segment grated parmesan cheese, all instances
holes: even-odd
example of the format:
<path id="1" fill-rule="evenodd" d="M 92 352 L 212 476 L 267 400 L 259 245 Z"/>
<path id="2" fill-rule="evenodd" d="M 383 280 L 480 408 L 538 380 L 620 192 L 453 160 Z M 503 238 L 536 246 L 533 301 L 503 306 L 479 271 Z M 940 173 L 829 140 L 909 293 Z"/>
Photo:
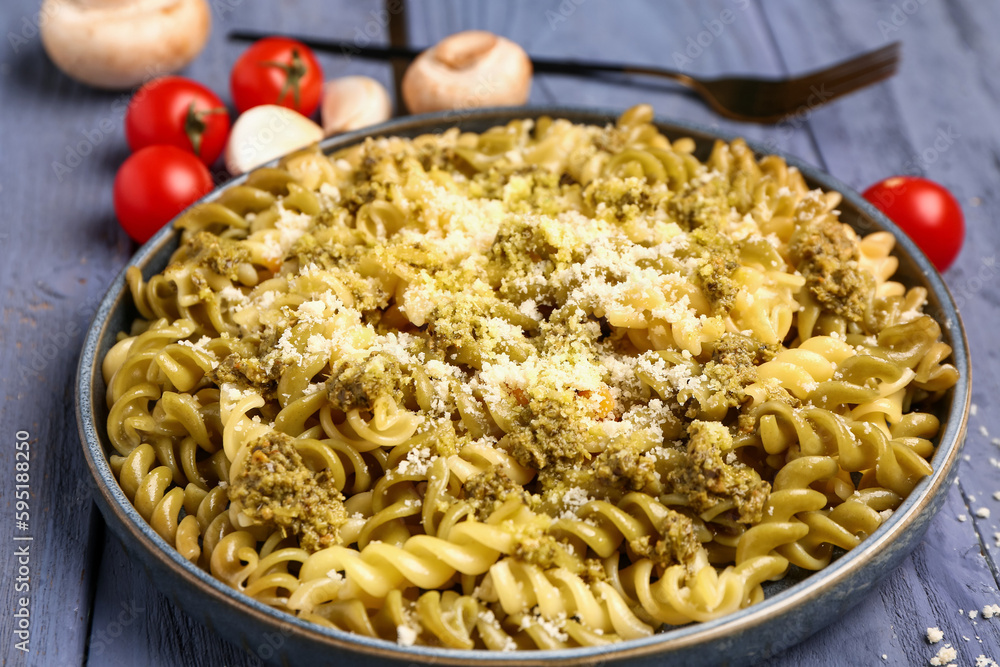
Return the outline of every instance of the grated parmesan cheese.
<path id="1" fill-rule="evenodd" d="M 402 646 L 413 646 L 415 643 L 419 634 L 417 630 L 407 625 L 399 625 L 397 628 L 397 643 Z"/>
<path id="2" fill-rule="evenodd" d="M 256 395 L 256 392 L 250 389 L 244 390 L 239 389 L 235 384 L 227 383 L 223 383 L 220 389 L 220 392 L 227 401 L 234 404 L 250 396 Z"/>
<path id="3" fill-rule="evenodd" d="M 431 465 L 438 457 L 432 454 L 431 450 L 426 447 L 413 448 L 407 453 L 407 457 L 398 464 L 396 471 L 403 475 L 410 475 L 421 476 L 426 475 Z"/>
<path id="4" fill-rule="evenodd" d="M 957 657 L 957 651 L 949 644 L 945 644 L 938 652 L 935 656 L 930 659 L 930 665 L 937 667 L 952 667 L 952 663 Z"/>
<path id="5" fill-rule="evenodd" d="M 525 614 L 522 618 L 519 625 L 519 629 L 525 630 L 533 625 L 538 627 L 558 641 L 568 641 L 569 636 L 563 629 L 567 620 L 565 613 L 561 613 L 553 619 L 546 619 L 538 613 L 538 608 L 535 607 L 532 614 Z"/>
<path id="6" fill-rule="evenodd" d="M 566 507 L 559 518 L 564 519 L 574 519 L 578 518 L 577 511 L 584 505 L 593 500 L 585 490 L 579 487 L 571 487 L 565 491 L 562 497 L 562 501 Z"/>
<path id="7" fill-rule="evenodd" d="M 213 369 L 219 367 L 219 361 L 215 353 L 208 349 L 207 345 L 211 342 L 211 338 L 207 336 L 204 336 L 196 342 L 194 342 L 183 340 L 176 342 L 180 345 L 191 348 L 208 357 Z"/>

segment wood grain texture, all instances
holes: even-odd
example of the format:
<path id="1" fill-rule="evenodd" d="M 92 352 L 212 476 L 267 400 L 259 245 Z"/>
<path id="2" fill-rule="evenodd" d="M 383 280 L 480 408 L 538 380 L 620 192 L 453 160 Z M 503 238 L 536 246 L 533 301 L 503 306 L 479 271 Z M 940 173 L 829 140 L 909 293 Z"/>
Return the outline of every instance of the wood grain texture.
<path id="1" fill-rule="evenodd" d="M 167 596 L 159 592 L 151 594 L 149 575 L 130 558 L 117 538 L 109 535 L 104 549 L 94 603 L 93 618 L 87 656 L 89 665 L 240 665 L 256 667 L 263 663 L 241 648 L 219 639 L 211 630 L 181 611 Z"/>
<path id="2" fill-rule="evenodd" d="M 105 137 L 98 121 L 111 115 L 111 97 L 79 87 L 58 74 L 41 53 L 37 38 L 30 38 L 17 49 L 5 38 L 1 69 L 4 111 L 0 116 L 4 161 L 0 171 L 0 207 L 5 212 L 0 227 L 0 288 L 3 296 L 0 356 L 0 422 L 3 426 L 0 450 L 0 515 L 4 534 L 0 554 L 5 571 L 0 583 L 4 612 L 0 621 L 0 659 L 8 664 L 79 664 L 87 638 L 92 591 L 95 516 L 81 458 L 72 409 L 75 367 L 83 334 L 96 308 L 97 298 L 132 250 L 120 236 L 111 214 L 109 178 L 123 151 L 121 142 Z M 14 433 L 21 429 L 31 433 L 30 520 L 30 546 L 31 654 L 15 651 L 12 632 L 14 589 L 13 533 Z M 34 16 L 34 2 L 4 4 L 3 34 L 22 30 L 22 18 Z M 68 150 L 88 153 L 60 182 L 51 163 L 65 161 Z M 75 110 L 68 114 L 65 100 L 73 99 Z M 11 112 L 12 100 L 17 100 L 17 112 Z M 109 124 L 118 129 L 121 119 Z"/>
<path id="3" fill-rule="evenodd" d="M 998 353 L 992 339 L 998 329 L 997 252 L 1000 239 L 992 219 L 1000 209 L 995 183 L 1000 173 L 1000 78 L 1000 45 L 994 40 L 1000 9 L 996 3 L 899 1 L 803 3 L 794 0 L 683 2 L 520 1 L 503 3 L 413 0 L 409 14 L 411 43 L 424 46 L 462 28 L 486 28 L 515 39 L 532 53 L 677 66 L 695 73 L 752 72 L 774 75 L 807 70 L 896 39 L 904 42 L 903 65 L 897 78 L 771 128 L 719 120 L 695 98 L 670 83 L 626 84 L 598 78 L 537 77 L 530 102 L 620 108 L 650 101 L 659 114 L 742 134 L 814 163 L 859 189 L 894 172 L 921 173 L 953 189 L 966 211 L 969 241 L 946 279 L 961 304 L 975 360 L 974 397 L 977 406 L 958 480 L 920 548 L 848 615 L 805 642 L 767 661 L 764 665 L 923 665 L 937 651 L 922 638 L 927 627 L 938 625 L 960 653 L 959 664 L 973 664 L 980 653 L 1000 660 L 1000 619 L 968 618 L 969 610 L 1000 602 L 997 580 L 1000 503 L 992 497 L 1000 487 L 1000 449 L 990 441 L 1000 435 L 1000 412 L 996 410 Z M 12 434 L 22 428 L 32 434 L 32 652 L 25 656 L 12 647 L 10 612 L 0 616 L 0 661 L 12 665 L 186 665 L 191 664 L 260 665 L 259 656 L 229 644 L 176 609 L 103 529 L 93 507 L 71 409 L 76 358 L 83 332 L 104 289 L 135 248 L 114 223 L 110 192 L 114 172 L 127 153 L 121 126 L 126 96 L 90 90 L 65 78 L 49 63 L 29 28 L 37 10 L 36 0 L 7 0 L 0 9 L 0 27 L 7 38 L 0 48 L 0 151 L 6 159 L 0 161 L 0 286 L 4 302 L 0 327 L 1 471 L 12 471 Z M 231 28 L 266 29 L 385 44 L 389 33 L 380 2 L 289 1 L 278 3 L 213 2 L 215 29 L 208 47 L 186 73 L 228 98 L 228 70 L 245 45 L 227 43 L 222 36 Z M 387 65 L 322 54 L 326 78 L 361 73 L 392 84 Z M 0 478 L 0 523 L 8 536 L 14 530 L 11 480 Z M 12 608 L 13 578 L 2 577 L 0 595 L 4 611 Z M 13 542 L 0 540 L 0 562 L 11 569 Z"/>

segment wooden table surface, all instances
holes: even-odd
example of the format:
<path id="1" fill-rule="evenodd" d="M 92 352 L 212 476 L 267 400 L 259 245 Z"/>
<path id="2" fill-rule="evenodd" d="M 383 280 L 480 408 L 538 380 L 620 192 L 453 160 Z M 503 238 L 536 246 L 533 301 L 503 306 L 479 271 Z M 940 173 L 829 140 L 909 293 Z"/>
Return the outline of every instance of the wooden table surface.
<path id="1" fill-rule="evenodd" d="M 765 665 L 925 665 L 946 641 L 958 650 L 958 665 L 973 665 L 980 654 L 1000 661 L 1000 619 L 968 614 L 1000 601 L 998 586 L 1000 457 L 1000 415 L 996 344 L 1000 295 L 996 288 L 1000 167 L 1000 3 L 974 0 L 855 0 L 824 4 L 782 0 L 641 1 L 559 0 L 501 3 L 424 0 L 409 3 L 409 43 L 422 47 L 460 29 L 482 28 L 506 35 L 536 55 L 600 59 L 672 66 L 703 74 L 735 72 L 777 75 L 808 70 L 899 39 L 903 45 L 903 63 L 896 78 L 819 109 L 767 127 L 728 122 L 708 111 L 697 99 L 669 84 L 624 85 L 605 81 L 537 76 L 529 103 L 625 108 L 639 102 L 651 102 L 660 116 L 693 121 L 751 137 L 817 165 L 857 189 L 894 173 L 922 174 L 949 187 L 965 210 L 969 239 L 946 279 L 961 306 L 975 361 L 974 412 L 958 480 L 920 547 L 889 578 L 865 593 L 854 610 L 812 638 L 768 660 Z M 136 248 L 115 223 L 111 199 L 113 174 L 128 153 L 121 126 L 127 94 L 95 91 L 67 79 L 46 59 L 36 32 L 38 0 L 5 0 L 0 8 L 0 182 L 0 285 L 3 303 L 0 330 L 0 444 L 0 610 L 0 659 L 11 665 L 259 665 L 260 657 L 228 643 L 172 606 L 127 558 L 94 509 L 73 413 L 74 377 L 82 336 L 105 289 Z M 245 45 L 226 42 L 223 35 L 231 28 L 253 28 L 385 44 L 389 35 L 381 1 L 311 0 L 245 3 L 240 0 L 213 0 L 214 32 L 206 51 L 184 72 L 228 98 L 228 70 Z M 18 651 L 14 634 L 17 564 L 14 515 L 15 439 L 19 430 L 30 433 L 30 653 Z M 364 73 L 390 84 L 390 66 L 323 54 L 326 78 Z M 944 641 L 931 647 L 923 637 L 928 626 L 941 627 Z"/>

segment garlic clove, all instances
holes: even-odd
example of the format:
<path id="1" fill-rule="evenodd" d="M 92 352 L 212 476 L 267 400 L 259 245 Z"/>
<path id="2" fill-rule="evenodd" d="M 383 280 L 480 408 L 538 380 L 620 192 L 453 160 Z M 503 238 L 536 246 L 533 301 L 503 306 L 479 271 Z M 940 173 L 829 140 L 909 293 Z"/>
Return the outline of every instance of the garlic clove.
<path id="1" fill-rule="evenodd" d="M 413 113 L 464 109 L 480 107 L 522 105 L 527 101 L 530 91 L 532 67 L 529 57 L 519 45 L 505 38 L 486 31 L 465 31 L 450 36 L 420 54 L 408 68 L 402 82 L 402 95 L 408 109 Z"/>
<path id="2" fill-rule="evenodd" d="M 242 174 L 272 160 L 321 140 L 324 134 L 319 125 L 294 110 L 275 105 L 261 105 L 250 109 L 239 116 L 232 128 L 225 152 L 225 164 L 232 175 Z"/>
<path id="3" fill-rule="evenodd" d="M 349 76 L 325 82 L 321 112 L 324 132 L 326 136 L 374 125 L 388 120 L 392 114 L 392 106 L 388 93 L 382 84 L 371 78 L 363 76 Z"/>

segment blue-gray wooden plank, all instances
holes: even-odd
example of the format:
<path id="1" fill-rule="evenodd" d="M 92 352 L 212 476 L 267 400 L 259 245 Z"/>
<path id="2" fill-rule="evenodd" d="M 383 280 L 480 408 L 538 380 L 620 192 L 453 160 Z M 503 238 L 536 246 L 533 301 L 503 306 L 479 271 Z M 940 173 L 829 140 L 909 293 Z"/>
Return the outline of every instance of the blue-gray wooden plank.
<path id="1" fill-rule="evenodd" d="M 1000 52 L 989 31 L 997 23 L 996 8 L 967 1 L 928 11 L 922 2 L 867 4 L 855 1 L 831 9 L 814 4 L 783 2 L 758 5 L 736 0 L 705 3 L 601 3 L 591 2 L 412 3 L 411 34 L 414 44 L 426 44 L 460 28 L 483 27 L 510 36 L 535 53 L 680 65 L 691 72 L 748 71 L 776 73 L 806 69 L 898 37 L 922 58 L 894 82 L 847 99 L 810 116 L 767 129 L 718 121 L 697 100 L 663 86 L 637 88 L 589 80 L 538 77 L 531 102 L 619 107 L 650 100 L 661 114 L 738 131 L 827 167 L 856 187 L 915 165 L 958 191 L 968 214 L 975 262 L 949 272 L 949 283 L 967 303 L 965 311 L 974 349 L 983 353 L 975 395 L 986 419 L 994 365 L 985 336 L 994 323 L 991 265 L 981 263 L 995 251 L 986 216 L 997 209 L 986 183 L 997 176 L 995 144 L 1000 134 L 988 103 L 997 101 L 996 67 Z M 78 664 L 89 629 L 92 664 L 257 664 L 257 658 L 243 654 L 175 610 L 124 557 L 115 540 L 101 541 L 100 577 L 89 573 L 88 536 L 104 534 L 89 527 L 89 503 L 70 413 L 71 375 L 80 333 L 99 293 L 132 249 L 115 227 L 110 208 L 110 180 L 125 153 L 120 127 L 121 97 L 88 90 L 61 77 L 44 59 L 30 28 L 34 2 L 20 0 L 3 4 L 3 28 L 16 37 L 0 57 L 0 80 L 4 101 L 16 98 L 18 113 L 0 117 L 4 159 L 0 166 L 0 200 L 9 216 L 0 228 L 0 284 L 6 295 L 0 353 L 5 402 L 0 411 L 6 430 L 28 429 L 36 439 L 32 469 L 44 471 L 33 490 L 43 523 L 36 520 L 33 663 Z M 996 623 L 957 614 L 999 600 L 996 584 L 980 553 L 980 539 L 991 547 L 993 525 L 982 518 L 961 522 L 958 515 L 971 515 L 965 498 L 956 491 L 912 558 L 841 621 L 768 664 L 873 664 L 885 653 L 889 664 L 921 664 L 936 651 L 921 640 L 925 627 L 938 624 L 969 664 L 980 653 L 997 653 Z M 239 26 L 384 42 L 387 31 L 378 4 L 287 2 L 280 6 L 215 1 L 217 33 L 188 73 L 223 94 L 228 68 L 243 47 L 222 41 L 221 31 Z M 987 440 L 971 438 L 961 483 L 974 508 L 993 502 Z M 328 76 L 361 72 L 389 82 L 384 65 L 323 57 Z M 953 119 L 962 136 L 932 161 L 913 160 L 932 145 L 940 123 Z M 12 525 L 9 486 L 1 483 L 4 525 Z M 88 152 L 77 168 L 68 165 L 73 149 Z M 73 167 L 59 183 L 52 162 Z M 7 578 L 0 588 L 7 609 L 13 592 Z M 9 449 L 0 447 L 0 467 L 10 470 Z M 10 564 L 10 545 L 0 542 L 0 561 Z M 14 665 L 21 658 L 4 641 L 5 657 Z M 7 613 L 0 629 L 10 638 Z M 105 118 L 115 123 L 109 132 L 101 128 Z M 982 426 L 1000 432 L 988 419 Z"/>
<path id="2" fill-rule="evenodd" d="M 23 0 L 3 4 L 0 80 L 3 111 L 0 115 L 0 210 L 0 292 L 3 298 L 0 355 L 0 422 L 2 429 L 0 452 L 0 531 L 0 558 L 5 574 L 0 579 L 0 660 L 10 664 L 79 664 L 86 643 L 91 602 L 93 506 L 78 443 L 73 413 L 74 375 L 82 334 L 94 313 L 97 298 L 131 250 L 118 231 L 111 213 L 110 178 L 124 151 L 122 143 L 107 134 L 105 126 L 117 131 L 120 123 L 110 105 L 114 97 L 85 89 L 58 75 L 42 54 L 34 26 L 37 3 Z M 29 518 L 27 530 L 19 530 L 14 524 L 14 442 L 17 431 L 28 431 L 31 441 Z M 23 596 L 30 598 L 29 654 L 18 651 L 13 614 L 16 600 Z M 30 544 L 26 565 L 31 578 L 26 582 L 16 580 L 14 550 Z M 72 161 L 61 180 L 52 165 Z M 13 535 L 33 537 L 31 542 L 13 542 Z"/>

